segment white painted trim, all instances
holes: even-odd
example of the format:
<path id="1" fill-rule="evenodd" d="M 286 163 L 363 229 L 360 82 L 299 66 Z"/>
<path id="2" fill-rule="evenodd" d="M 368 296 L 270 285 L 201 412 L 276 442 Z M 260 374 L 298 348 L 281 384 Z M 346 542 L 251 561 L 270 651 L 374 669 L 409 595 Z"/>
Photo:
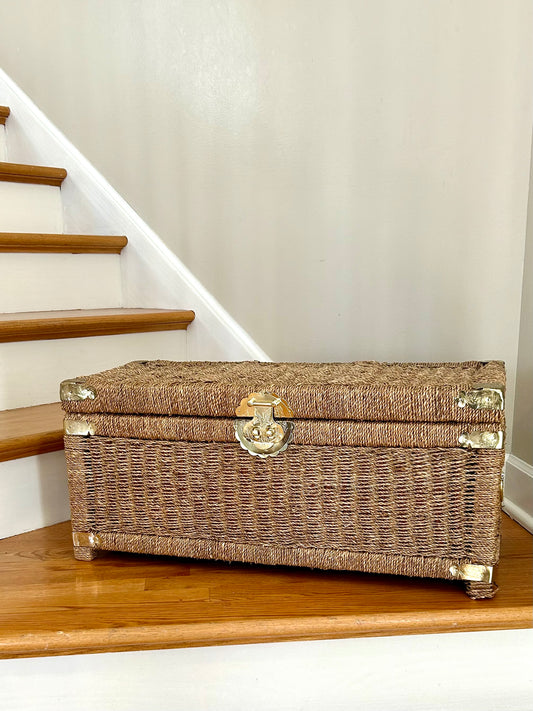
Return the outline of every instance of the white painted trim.
<path id="1" fill-rule="evenodd" d="M 505 480 L 503 509 L 508 515 L 519 523 L 528 530 L 533 533 L 533 466 L 527 463 L 514 455 L 510 454 L 507 459 L 505 469 Z"/>
<path id="2" fill-rule="evenodd" d="M 238 324 L 96 169 L 45 116 L 30 99 L 4 72 L 0 69 L 0 102 L 11 107 L 11 114 L 6 125 L 8 159 L 12 161 L 48 164 L 67 168 L 68 176 L 61 187 L 64 209 L 64 228 L 66 232 L 105 234 L 126 234 L 130 243 L 122 253 L 123 300 L 125 306 L 194 309 L 197 318 L 188 331 L 188 359 L 238 360 L 248 359 L 271 360 L 268 356 Z"/>
<path id="3" fill-rule="evenodd" d="M 504 499 L 503 505 L 503 509 L 505 513 L 531 533 L 533 533 L 533 517 L 521 508 L 513 503 L 508 499 Z"/>

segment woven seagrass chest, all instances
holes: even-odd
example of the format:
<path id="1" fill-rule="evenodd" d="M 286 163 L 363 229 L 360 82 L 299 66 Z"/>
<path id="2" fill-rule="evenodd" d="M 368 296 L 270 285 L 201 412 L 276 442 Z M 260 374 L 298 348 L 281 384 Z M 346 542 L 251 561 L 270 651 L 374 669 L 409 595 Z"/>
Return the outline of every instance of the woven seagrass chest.
<path id="1" fill-rule="evenodd" d="M 498 561 L 503 460 L 505 368 L 502 362 L 423 363 L 295 363 L 138 361 L 105 372 L 66 381 L 61 384 L 75 557 L 89 561 L 101 550 L 156 554 L 463 580 L 471 598 L 491 597 L 495 591 L 491 573 Z"/>

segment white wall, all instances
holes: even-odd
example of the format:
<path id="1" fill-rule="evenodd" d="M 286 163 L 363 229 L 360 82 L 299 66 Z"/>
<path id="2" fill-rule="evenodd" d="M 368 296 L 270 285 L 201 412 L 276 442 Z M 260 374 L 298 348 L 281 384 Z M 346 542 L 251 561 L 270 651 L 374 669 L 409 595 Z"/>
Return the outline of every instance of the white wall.
<path id="1" fill-rule="evenodd" d="M 526 0 L 432 0 L 271 0 L 261 3 L 238 0 L 122 0 L 73 3 L 68 0 L 20 0 L 0 4 L 0 63 L 13 78 L 113 184 L 262 347 L 275 359 L 506 359 L 513 378 L 517 355 L 532 115 L 533 6 Z"/>
<path id="2" fill-rule="evenodd" d="M 525 257 L 524 267 L 521 318 L 517 373 L 517 393 L 515 406 L 513 434 L 513 453 L 533 468 L 533 154 L 532 154 Z"/>

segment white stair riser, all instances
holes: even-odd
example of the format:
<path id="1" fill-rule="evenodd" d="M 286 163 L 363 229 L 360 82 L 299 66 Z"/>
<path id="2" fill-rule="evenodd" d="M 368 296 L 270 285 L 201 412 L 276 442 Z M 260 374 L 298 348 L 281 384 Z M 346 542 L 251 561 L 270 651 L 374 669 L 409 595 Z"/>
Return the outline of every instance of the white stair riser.
<path id="1" fill-rule="evenodd" d="M 65 459 L 63 450 L 0 463 L 0 538 L 19 534 L 69 519 L 70 517 Z"/>
<path id="2" fill-rule="evenodd" d="M 0 161 L 6 161 L 7 157 L 6 138 L 5 125 L 1 124 L 0 127 Z"/>
<path id="3" fill-rule="evenodd" d="M 35 232 L 46 233 L 63 232 L 63 215 L 60 188 L 52 186 L 5 182 L 0 181 L 0 232 Z"/>
<path id="4" fill-rule="evenodd" d="M 121 306 L 120 255 L 86 254 L 0 253 L 0 312 L 14 312 L 69 309 L 92 309 Z"/>
<path id="5" fill-rule="evenodd" d="M 59 383 L 65 379 L 93 373 L 120 365 L 133 360 L 163 359 L 176 360 L 186 360 L 186 344 L 187 332 L 183 330 L 81 338 L 5 343 L 0 343 L 0 409 L 9 409 L 56 401 L 59 399 Z"/>

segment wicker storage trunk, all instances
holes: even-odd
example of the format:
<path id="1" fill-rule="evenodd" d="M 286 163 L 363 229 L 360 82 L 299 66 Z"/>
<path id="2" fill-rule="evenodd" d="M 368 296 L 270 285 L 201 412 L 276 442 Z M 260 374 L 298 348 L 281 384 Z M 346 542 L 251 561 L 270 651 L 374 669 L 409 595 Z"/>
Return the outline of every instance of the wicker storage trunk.
<path id="1" fill-rule="evenodd" d="M 493 597 L 492 568 L 498 562 L 503 451 L 505 370 L 502 362 L 391 364 L 371 362 L 327 364 L 298 363 L 143 361 L 61 383 L 61 395 L 66 413 L 65 432 L 75 557 L 90 561 L 99 549 L 431 577 L 466 581 L 467 594 L 474 598 Z"/>

